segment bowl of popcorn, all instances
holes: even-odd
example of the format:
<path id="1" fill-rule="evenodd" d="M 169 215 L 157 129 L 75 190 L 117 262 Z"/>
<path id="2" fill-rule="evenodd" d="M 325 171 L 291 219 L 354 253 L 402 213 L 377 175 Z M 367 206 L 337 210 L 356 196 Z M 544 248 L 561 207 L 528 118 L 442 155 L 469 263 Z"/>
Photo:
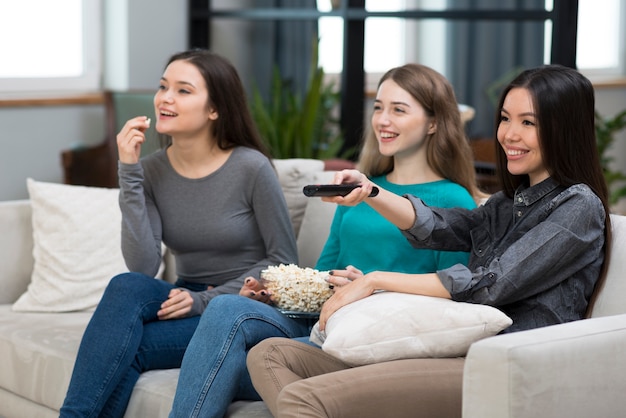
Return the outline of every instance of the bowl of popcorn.
<path id="1" fill-rule="evenodd" d="M 284 313 L 310 313 L 315 314 L 320 313 L 323 303 L 333 294 L 326 279 L 329 273 L 326 271 L 319 271 L 310 267 L 302 268 L 293 264 L 287 265 L 281 264 L 277 266 L 270 266 L 261 272 L 261 278 L 266 288 L 272 292 L 274 305 Z"/>

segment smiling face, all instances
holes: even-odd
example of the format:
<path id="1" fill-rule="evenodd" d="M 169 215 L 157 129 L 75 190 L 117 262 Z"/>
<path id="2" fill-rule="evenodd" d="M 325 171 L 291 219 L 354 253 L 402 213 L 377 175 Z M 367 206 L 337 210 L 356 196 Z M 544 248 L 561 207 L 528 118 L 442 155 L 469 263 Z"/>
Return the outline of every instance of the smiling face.
<path id="1" fill-rule="evenodd" d="M 539 141 L 536 115 L 533 106 L 532 98 L 528 90 L 523 88 L 512 88 L 506 96 L 500 114 L 500 120 L 497 132 L 497 138 L 507 157 L 507 170 L 514 175 L 528 175 L 530 179 L 530 186 L 534 185 L 549 177 L 549 173 L 544 164 Z"/>
<path id="2" fill-rule="evenodd" d="M 209 107 L 209 93 L 204 79 L 195 65 L 183 60 L 174 61 L 168 65 L 160 81 L 159 89 L 155 95 L 154 100 L 155 111 L 157 118 L 155 129 L 160 133 L 169 135 L 175 138 L 180 137 L 192 137 L 209 134 L 209 124 L 218 117 L 217 111 Z"/>
<path id="3" fill-rule="evenodd" d="M 391 79 L 387 79 L 379 87 L 375 101 L 371 122 L 372 128 L 378 141 L 380 153 L 385 156 L 407 156 L 415 154 L 421 150 L 427 135 L 434 133 L 436 128 L 434 118 L 428 115 L 422 105 L 410 94 Z"/>

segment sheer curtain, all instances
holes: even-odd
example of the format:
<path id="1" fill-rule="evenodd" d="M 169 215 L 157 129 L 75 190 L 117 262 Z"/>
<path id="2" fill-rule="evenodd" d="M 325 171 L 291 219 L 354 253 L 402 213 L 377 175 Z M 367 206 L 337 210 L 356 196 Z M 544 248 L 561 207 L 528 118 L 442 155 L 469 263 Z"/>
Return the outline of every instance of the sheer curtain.
<path id="1" fill-rule="evenodd" d="M 477 111 L 475 117 L 468 125 L 468 133 L 470 137 L 493 137 L 495 106 L 492 100 L 497 98 L 500 91 L 499 82 L 506 84 L 520 69 L 541 66 L 544 60 L 544 22 L 489 21 L 491 20 L 469 21 L 450 21 L 447 37 L 448 43 L 447 47 L 448 77 L 454 86 L 458 101 L 471 106 Z M 492 9 L 523 10 L 544 9 L 545 0 L 504 1 L 500 0 L 468 0 L 454 2 L 455 7 L 472 10 Z"/>
<path id="2" fill-rule="evenodd" d="M 307 85 L 313 50 L 313 42 L 317 42 L 317 20 L 302 20 L 255 21 L 250 34 L 250 52 L 253 58 L 253 70 L 251 75 L 252 80 L 265 98 L 269 93 L 273 71 L 275 64 L 279 68 L 282 78 L 289 81 L 291 88 L 303 95 Z M 317 9 L 315 0 L 260 0 L 255 2 L 255 7 L 270 7 L 296 9 Z"/>

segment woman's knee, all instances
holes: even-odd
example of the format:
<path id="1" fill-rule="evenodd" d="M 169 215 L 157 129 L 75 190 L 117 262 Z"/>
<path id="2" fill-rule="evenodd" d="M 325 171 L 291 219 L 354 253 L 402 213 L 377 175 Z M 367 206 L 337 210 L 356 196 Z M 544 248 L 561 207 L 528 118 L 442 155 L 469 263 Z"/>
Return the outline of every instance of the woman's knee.
<path id="1" fill-rule="evenodd" d="M 248 299 L 235 294 L 222 294 L 217 296 L 216 296 L 211 299 L 207 308 L 224 310 L 223 309 L 230 306 L 238 303 L 238 302 L 247 300 Z"/>
<path id="2" fill-rule="evenodd" d="M 205 322 L 216 315 L 216 318 L 229 318 L 234 319 L 243 316 L 248 316 L 255 313 L 259 308 L 259 302 L 251 299 L 234 294 L 222 294 L 211 299 L 204 312 L 201 321 Z"/>
<path id="3" fill-rule="evenodd" d="M 195 334 L 200 334 L 207 338 L 211 335 L 219 334 L 225 337 L 237 331 L 243 321 L 242 318 L 246 316 L 252 308 L 247 305 L 247 298 L 232 294 L 223 294 L 212 298 L 205 309 L 200 318 L 197 329 Z"/>
<path id="4" fill-rule="evenodd" d="M 248 369 L 250 373 L 253 378 L 257 376 L 260 378 L 265 373 L 265 369 L 267 354 L 271 351 L 274 338 L 268 338 L 261 341 L 250 349 L 248 352 L 246 360 Z"/>
<path id="5" fill-rule="evenodd" d="M 103 296 L 103 300 L 111 299 L 128 301 L 130 299 L 134 300 L 138 299 L 142 301 L 148 299 L 155 299 L 165 300 L 172 286 L 168 283 L 140 273 L 127 272 L 114 276 L 109 282 L 106 288 Z"/>
<path id="6" fill-rule="evenodd" d="M 330 399 L 325 399 L 316 393 L 316 388 L 311 388 L 306 380 L 301 380 L 292 383 L 284 387 L 278 394 L 276 401 L 276 409 L 279 413 L 281 417 L 295 417 L 299 416 L 308 417 L 339 417 L 343 415 L 337 415 L 327 404 Z M 334 405 L 334 402 L 329 403 Z"/>

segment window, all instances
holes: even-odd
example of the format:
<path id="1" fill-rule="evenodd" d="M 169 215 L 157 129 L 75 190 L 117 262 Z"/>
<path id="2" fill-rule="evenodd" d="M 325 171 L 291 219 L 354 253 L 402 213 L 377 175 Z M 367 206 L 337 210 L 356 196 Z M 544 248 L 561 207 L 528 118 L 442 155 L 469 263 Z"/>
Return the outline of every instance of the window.
<path id="1" fill-rule="evenodd" d="M 382 73 L 393 67 L 403 64 L 405 59 L 405 20 L 397 18 L 371 18 L 366 20 L 365 35 L 365 43 L 366 49 L 364 59 L 365 71 Z M 319 19 L 320 53 L 320 63 L 327 73 L 340 73 L 342 69 L 342 55 L 343 19 L 339 17 L 323 17 Z M 368 0 L 366 4 L 366 9 L 372 11 L 404 10 L 405 6 L 405 0 L 386 0 L 385 2 Z M 318 0 L 318 11 L 331 11 L 331 0 Z M 385 51 L 383 60 L 380 51 Z"/>
<path id="2" fill-rule="evenodd" d="M 100 0 L 19 0 L 0 0 L 0 39 L 6 40 L 0 44 L 0 54 L 3 58 L 3 63 L 0 67 L 0 89 L 3 93 L 59 91 L 86 91 L 99 89 L 101 74 L 101 19 Z"/>
<path id="3" fill-rule="evenodd" d="M 626 21 L 626 5 L 620 0 L 604 0 L 600 2 L 596 0 L 579 0 L 579 14 L 577 40 L 577 67 L 591 78 L 619 77 L 625 75 L 626 47 L 624 40 L 626 33 L 624 28 Z"/>
<path id="4" fill-rule="evenodd" d="M 443 55 L 445 40 L 444 23 L 440 20 L 422 21 L 398 18 L 368 18 L 365 22 L 365 40 L 364 67 L 366 75 L 367 90 L 375 90 L 380 77 L 390 68 L 403 65 L 407 62 L 420 62 L 442 71 L 444 66 Z M 320 64 L 327 74 L 337 74 L 342 72 L 343 21 L 341 17 L 324 17 L 319 19 L 319 34 L 320 38 L 319 53 Z M 366 0 L 366 10 L 371 11 L 400 11 L 420 6 L 425 8 L 440 6 L 441 0 L 387 0 L 383 2 L 378 0 Z M 331 0 L 317 0 L 318 10 L 323 11 L 331 11 Z M 430 44 L 426 46 L 425 39 L 429 40 Z M 419 51 L 430 51 L 424 55 Z M 428 37 L 420 35 L 428 32 Z M 436 45 L 432 46 L 433 38 Z"/>
<path id="5" fill-rule="evenodd" d="M 438 19 L 424 20 L 381 18 L 371 18 L 366 20 L 365 37 L 365 66 L 368 88 L 374 86 L 381 73 L 392 67 L 404 64 L 409 61 L 418 61 L 446 74 L 445 50 L 446 22 Z M 620 0 L 579 0 L 577 47 L 577 67 L 591 79 L 616 78 L 626 76 L 626 4 Z M 320 39 L 320 63 L 327 73 L 340 73 L 342 69 L 342 49 L 343 25 L 341 17 L 325 17 L 320 19 L 319 27 Z M 436 9 L 445 8 L 445 2 L 438 0 L 389 0 L 385 1 L 367 0 L 366 10 L 401 10 L 413 8 Z M 551 22 L 546 22 L 545 63 L 550 62 Z M 318 0 L 318 10 L 323 11 L 331 11 L 331 0 Z M 546 0 L 546 10 L 553 10 L 553 0 Z"/>
<path id="6" fill-rule="evenodd" d="M 624 39 L 626 35 L 626 5 L 619 0 L 605 0 L 601 2 L 594 0 L 579 0 L 578 7 L 577 48 L 576 66 L 583 73 L 592 80 L 598 80 L 623 77 L 626 73 L 626 43 Z M 552 29 L 551 22 L 546 22 L 546 36 L 544 54 L 544 63 L 550 63 L 550 37 Z M 550 11 L 553 7 L 553 0 L 546 0 L 546 9 Z"/>

